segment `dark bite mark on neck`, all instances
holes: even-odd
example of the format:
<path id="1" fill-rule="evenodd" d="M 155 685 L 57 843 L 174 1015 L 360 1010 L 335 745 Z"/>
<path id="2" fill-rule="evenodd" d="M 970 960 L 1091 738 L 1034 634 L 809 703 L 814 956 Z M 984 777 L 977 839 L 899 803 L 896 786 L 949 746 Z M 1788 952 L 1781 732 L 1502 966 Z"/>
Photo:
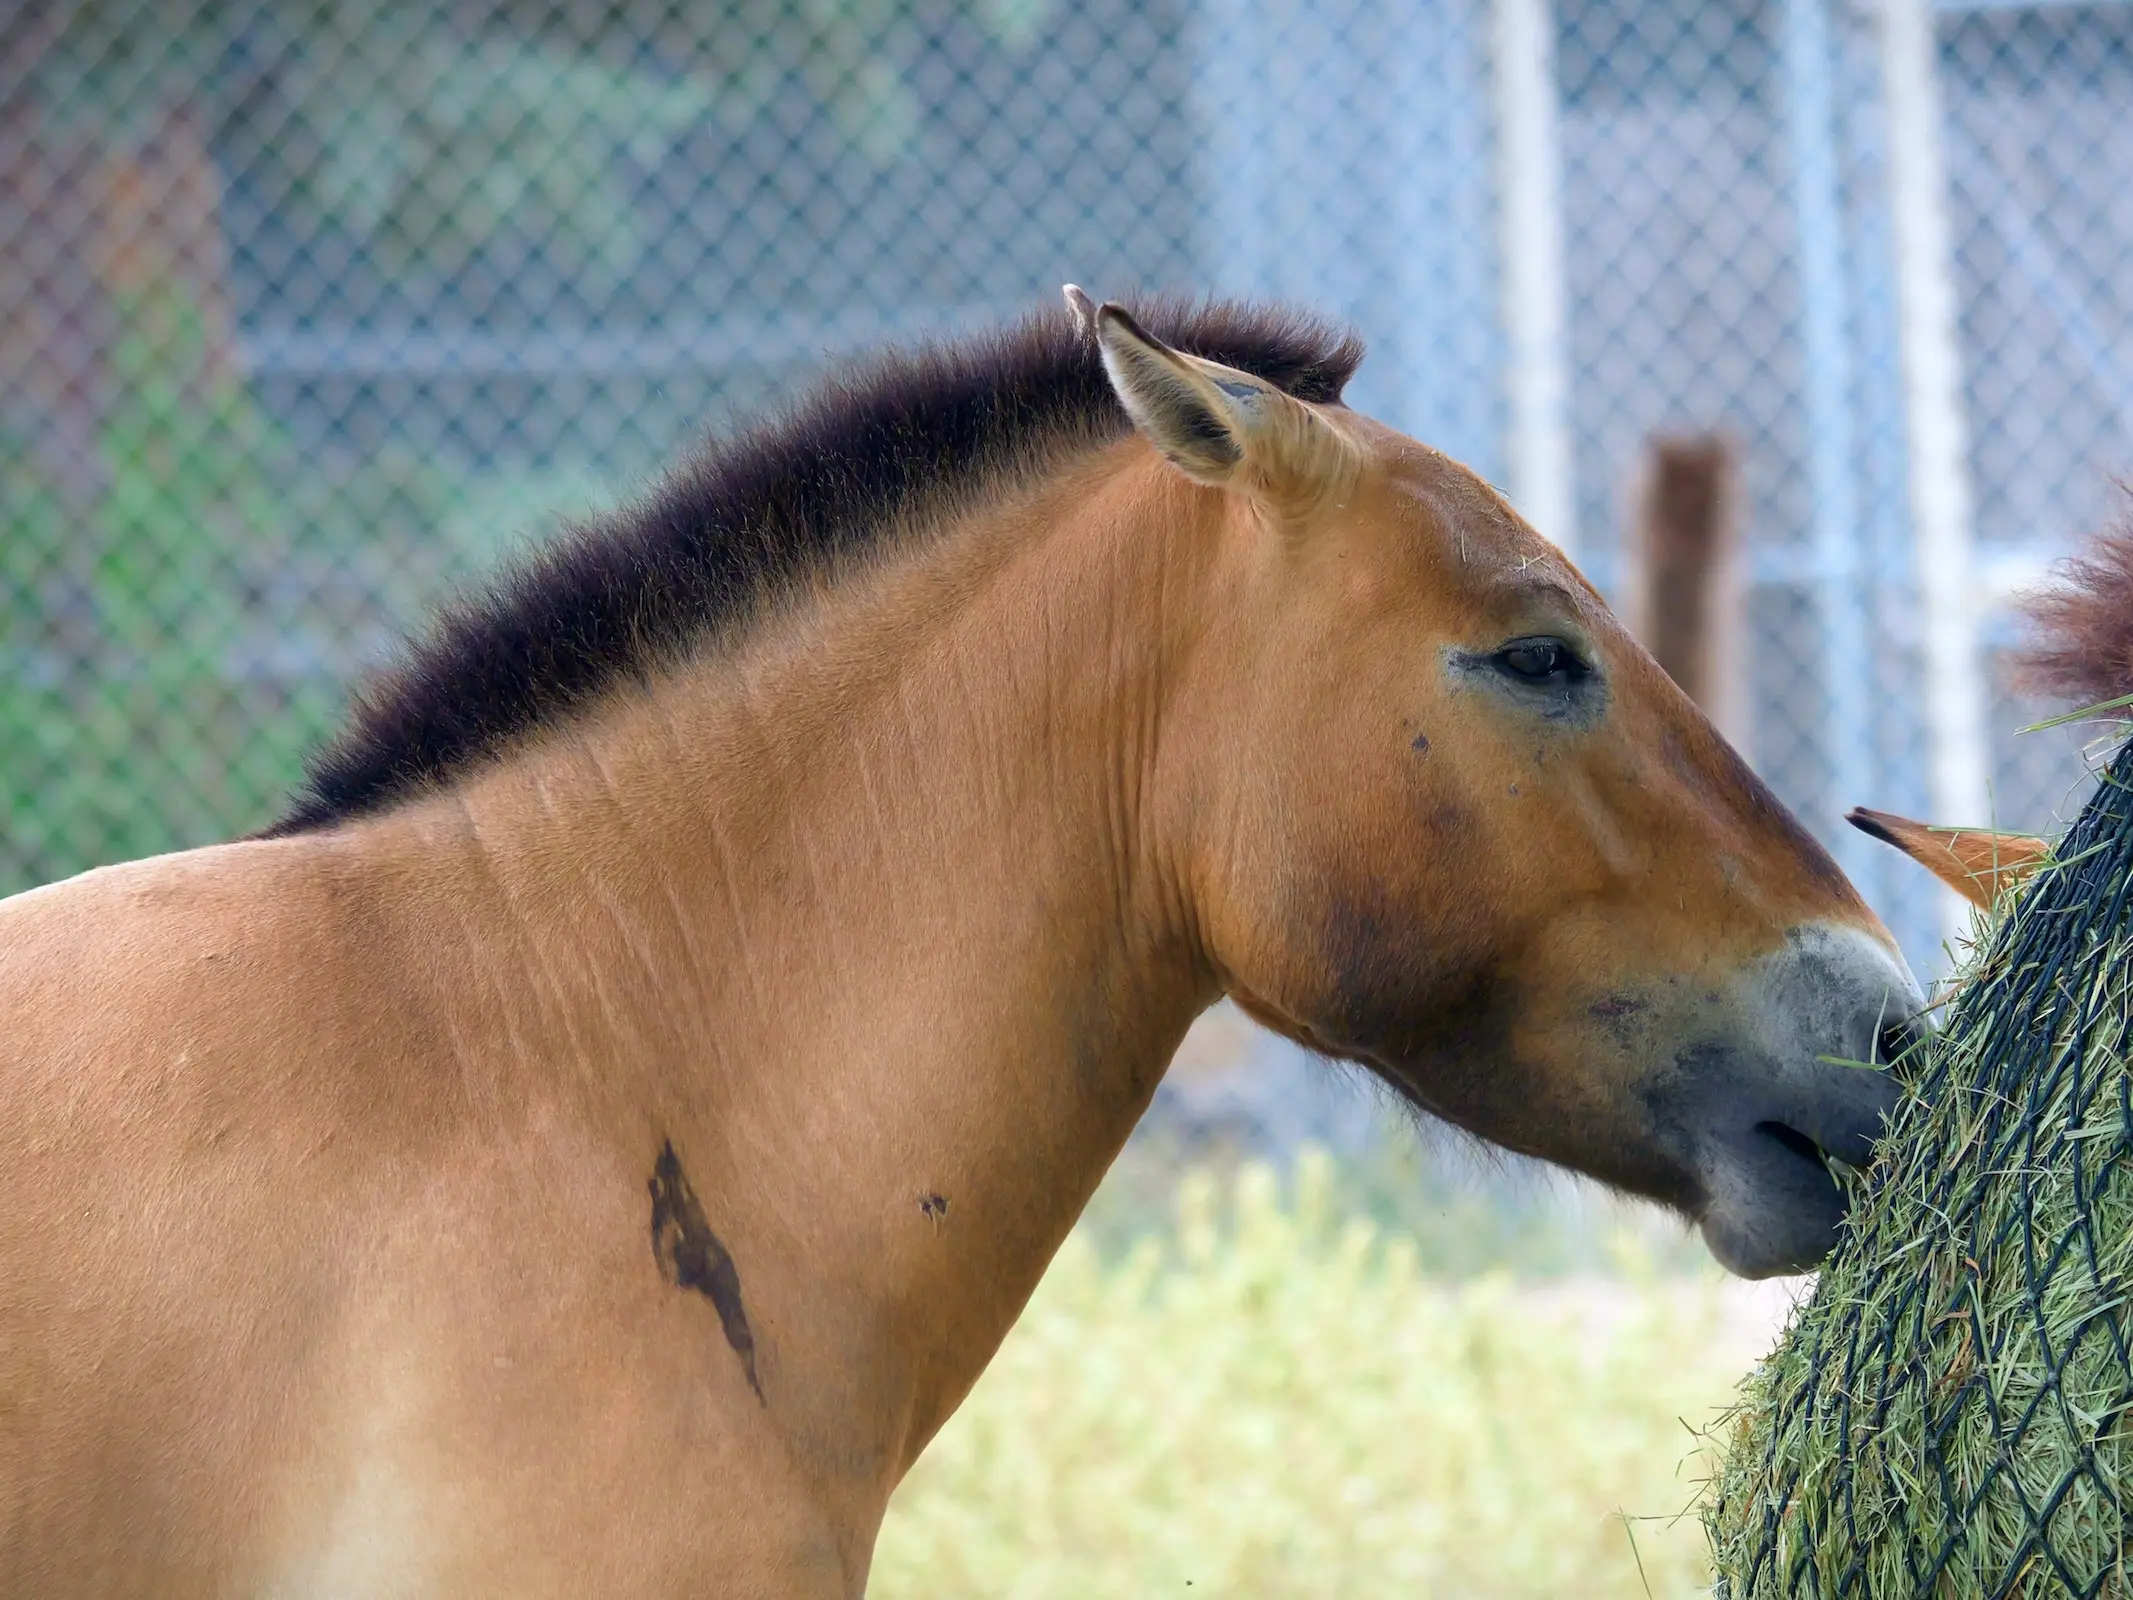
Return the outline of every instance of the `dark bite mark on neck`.
<path id="1" fill-rule="evenodd" d="M 744 1310 L 737 1268 L 729 1252 L 712 1232 L 670 1140 L 664 1143 L 648 1185 L 651 1201 L 651 1237 L 654 1256 L 662 1275 L 675 1287 L 697 1291 L 711 1301 L 718 1314 L 726 1340 L 739 1358 L 751 1389 L 767 1405 L 757 1372 L 754 1339 Z"/>

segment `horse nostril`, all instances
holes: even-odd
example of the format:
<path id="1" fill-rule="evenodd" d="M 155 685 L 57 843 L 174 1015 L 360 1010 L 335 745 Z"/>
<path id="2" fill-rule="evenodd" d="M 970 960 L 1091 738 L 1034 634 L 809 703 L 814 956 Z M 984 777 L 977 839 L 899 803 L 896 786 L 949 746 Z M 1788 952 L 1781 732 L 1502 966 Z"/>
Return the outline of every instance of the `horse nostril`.
<path id="1" fill-rule="evenodd" d="M 1899 1063 L 1908 1052 L 1926 1041 L 1930 1032 L 1917 1018 L 1907 1018 L 1885 1024 L 1877 1033 L 1875 1061 L 1876 1065 L 1893 1066 Z"/>

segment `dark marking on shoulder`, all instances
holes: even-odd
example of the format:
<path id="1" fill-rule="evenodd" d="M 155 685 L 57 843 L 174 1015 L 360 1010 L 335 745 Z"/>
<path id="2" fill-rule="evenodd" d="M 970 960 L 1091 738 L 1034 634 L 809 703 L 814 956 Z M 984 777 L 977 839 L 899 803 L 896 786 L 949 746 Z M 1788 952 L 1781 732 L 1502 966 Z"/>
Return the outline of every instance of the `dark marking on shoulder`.
<path id="1" fill-rule="evenodd" d="M 745 1313 L 737 1268 L 729 1252 L 712 1231 L 670 1140 L 664 1143 L 648 1185 L 651 1201 L 651 1237 L 654 1256 L 663 1276 L 674 1286 L 700 1293 L 711 1301 L 718 1314 L 726 1340 L 741 1361 L 746 1378 L 760 1401 L 768 1404 L 758 1377 L 753 1336 Z"/>
<path id="2" fill-rule="evenodd" d="M 1411 743 L 1411 749 L 1420 754 L 1427 754 L 1430 747 L 1430 741 L 1426 734 L 1417 733 Z"/>
<path id="3" fill-rule="evenodd" d="M 1645 1003 L 1625 994 L 1613 993 L 1592 1004 L 1589 1012 L 1597 1018 L 1612 1019 L 1633 1015 L 1645 1009 Z"/>
<path id="4" fill-rule="evenodd" d="M 928 1193 L 921 1196 L 919 1202 L 922 1212 L 929 1218 L 937 1221 L 945 1217 L 949 1209 L 949 1202 L 946 1196 L 935 1193 Z"/>

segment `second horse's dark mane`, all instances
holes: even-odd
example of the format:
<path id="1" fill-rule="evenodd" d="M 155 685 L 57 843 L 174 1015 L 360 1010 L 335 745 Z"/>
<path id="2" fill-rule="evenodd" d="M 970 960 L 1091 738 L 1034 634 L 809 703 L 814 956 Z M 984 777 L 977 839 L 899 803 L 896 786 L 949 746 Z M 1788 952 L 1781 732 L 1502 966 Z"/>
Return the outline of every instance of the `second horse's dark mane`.
<path id="1" fill-rule="evenodd" d="M 2054 585 L 2028 598 L 2025 608 L 2031 627 L 2031 639 L 2016 660 L 2022 685 L 2035 692 L 2060 696 L 2084 706 L 2115 702 L 2133 692 L 2133 512 L 2122 512 L 2116 525 L 2091 538 L 2082 549 L 2058 566 Z"/>

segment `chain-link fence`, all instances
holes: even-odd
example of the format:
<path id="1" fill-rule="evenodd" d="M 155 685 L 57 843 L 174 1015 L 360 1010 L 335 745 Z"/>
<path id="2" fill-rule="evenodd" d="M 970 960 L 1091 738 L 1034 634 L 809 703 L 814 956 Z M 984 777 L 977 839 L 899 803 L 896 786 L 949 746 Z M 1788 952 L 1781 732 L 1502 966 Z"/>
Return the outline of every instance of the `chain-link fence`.
<path id="1" fill-rule="evenodd" d="M 1739 738 L 1930 965 L 1937 923 L 1928 885 L 1837 823 L 1853 802 L 1921 813 L 1986 784 L 1937 780 L 1944 742 L 1964 739 L 1963 664 L 2004 642 L 1994 607 L 2113 506 L 2111 473 L 2133 469 L 2133 296 L 2117 270 L 2133 237 L 2133 7 L 1852 8 L 1816 0 L 1081 0 L 194 0 L 42 0 L 0 20 L 0 891 L 264 822 L 351 679 L 427 601 L 562 515 L 615 496 L 705 426 L 722 426 L 866 346 L 1007 317 L 1079 283 L 1283 295 L 1354 320 L 1374 346 L 1352 400 L 1499 479 L 1613 593 L 1632 581 L 1623 522 L 1651 435 L 1718 431 L 1738 452 L 1745 584 Z M 1986 695 L 1997 812 L 2011 824 L 2045 821 L 2081 774 L 2069 745 L 2012 741 L 2027 708 Z M 1927 30 L 1914 73 L 1899 72 L 1905 16 Z"/>

